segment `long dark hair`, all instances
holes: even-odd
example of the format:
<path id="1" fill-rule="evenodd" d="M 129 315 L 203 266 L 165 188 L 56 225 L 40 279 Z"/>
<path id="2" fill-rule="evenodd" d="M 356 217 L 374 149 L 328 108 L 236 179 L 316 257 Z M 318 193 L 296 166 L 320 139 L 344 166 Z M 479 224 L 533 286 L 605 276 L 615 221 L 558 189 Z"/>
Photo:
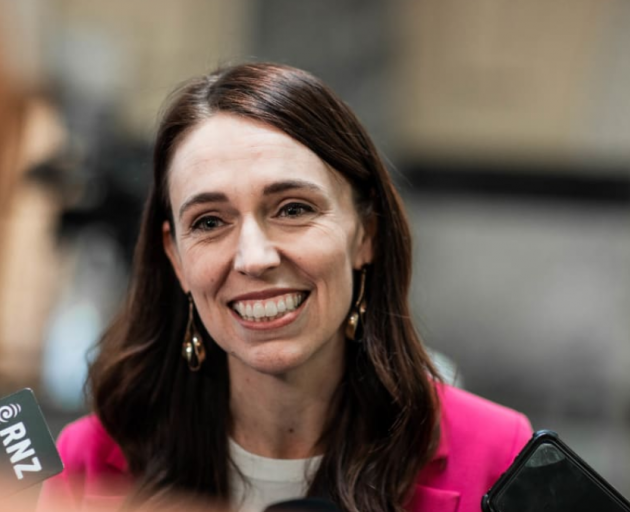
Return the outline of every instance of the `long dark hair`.
<path id="1" fill-rule="evenodd" d="M 260 63 L 231 66 L 188 82 L 174 93 L 159 125 L 154 151 L 154 179 L 143 215 L 130 290 L 123 311 L 101 340 L 100 352 L 91 367 L 89 378 L 95 411 L 112 438 L 121 446 L 137 483 L 133 500 L 140 502 L 158 500 L 174 491 L 187 491 L 203 499 L 227 502 L 230 494 L 228 437 L 230 432 L 229 383 L 226 354 L 203 332 L 208 355 L 201 372 L 191 373 L 180 355 L 187 313 L 186 300 L 162 247 L 162 224 L 172 218 L 168 195 L 168 167 L 179 142 L 198 124 L 221 111 L 274 126 L 310 149 L 351 184 L 359 213 L 377 218 L 373 263 L 369 266 L 366 288 L 368 306 L 361 343 L 348 342 L 345 375 L 331 408 L 329 427 L 321 434 L 326 453 L 309 489 L 309 495 L 326 495 L 347 512 L 400 511 L 409 497 L 420 469 L 427 463 L 437 443 L 439 406 L 435 390 L 436 372 L 412 324 L 407 298 L 411 279 L 411 236 L 402 204 L 389 175 L 370 138 L 352 111 L 322 82 L 304 71 L 276 64 Z"/>

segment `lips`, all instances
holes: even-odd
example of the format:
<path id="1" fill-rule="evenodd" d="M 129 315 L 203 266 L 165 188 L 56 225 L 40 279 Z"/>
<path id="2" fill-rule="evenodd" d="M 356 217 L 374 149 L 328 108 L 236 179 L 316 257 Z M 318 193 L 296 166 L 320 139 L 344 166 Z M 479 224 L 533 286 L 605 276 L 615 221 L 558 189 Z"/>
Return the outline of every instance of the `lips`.
<path id="1" fill-rule="evenodd" d="M 231 303 L 231 307 L 239 316 L 245 320 L 257 322 L 265 322 L 277 319 L 282 317 L 298 308 L 308 295 L 306 292 L 292 292 L 266 299 L 244 300 L 235 301 Z"/>

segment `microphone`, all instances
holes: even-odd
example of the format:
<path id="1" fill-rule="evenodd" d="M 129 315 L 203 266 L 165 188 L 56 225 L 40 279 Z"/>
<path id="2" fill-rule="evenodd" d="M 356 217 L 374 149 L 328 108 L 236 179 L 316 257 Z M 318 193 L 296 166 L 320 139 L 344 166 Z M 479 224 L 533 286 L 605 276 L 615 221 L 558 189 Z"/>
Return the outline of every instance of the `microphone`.
<path id="1" fill-rule="evenodd" d="M 2 477 L 0 485 L 0 499 L 7 497 L 17 492 L 32 486 L 57 474 L 63 470 L 63 465 L 52 436 L 39 406 L 31 389 L 26 388 L 0 400 L 0 477 Z"/>
<path id="2" fill-rule="evenodd" d="M 340 509 L 333 503 L 327 499 L 319 498 L 300 498 L 279 502 L 266 507 L 263 512 L 340 512 Z"/>

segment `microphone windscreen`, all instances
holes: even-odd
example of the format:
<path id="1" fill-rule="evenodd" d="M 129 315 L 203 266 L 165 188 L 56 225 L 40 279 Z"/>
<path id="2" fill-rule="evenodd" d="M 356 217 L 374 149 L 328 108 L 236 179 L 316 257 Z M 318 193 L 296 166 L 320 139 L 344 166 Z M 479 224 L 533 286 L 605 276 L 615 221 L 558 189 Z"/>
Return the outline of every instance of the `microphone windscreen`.
<path id="1" fill-rule="evenodd" d="M 0 499 L 36 484 L 59 473 L 63 470 L 63 465 L 47 424 L 32 391 L 28 389 L 24 389 L 7 397 L 0 399 L 0 476 L 3 477 L 0 483 Z"/>

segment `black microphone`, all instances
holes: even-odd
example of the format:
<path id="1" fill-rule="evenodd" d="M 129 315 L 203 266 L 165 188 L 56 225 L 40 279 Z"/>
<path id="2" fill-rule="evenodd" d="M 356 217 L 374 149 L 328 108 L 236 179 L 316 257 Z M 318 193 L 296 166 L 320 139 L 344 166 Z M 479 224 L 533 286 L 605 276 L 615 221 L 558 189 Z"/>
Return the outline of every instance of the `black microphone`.
<path id="1" fill-rule="evenodd" d="M 26 388 L 5 398 L 0 399 L 0 499 L 32 486 L 57 474 L 63 470 L 63 465 L 46 421 L 31 389 Z"/>
<path id="2" fill-rule="evenodd" d="M 340 512 L 340 509 L 333 503 L 327 499 L 319 498 L 300 498 L 279 502 L 266 507 L 263 512 Z"/>

